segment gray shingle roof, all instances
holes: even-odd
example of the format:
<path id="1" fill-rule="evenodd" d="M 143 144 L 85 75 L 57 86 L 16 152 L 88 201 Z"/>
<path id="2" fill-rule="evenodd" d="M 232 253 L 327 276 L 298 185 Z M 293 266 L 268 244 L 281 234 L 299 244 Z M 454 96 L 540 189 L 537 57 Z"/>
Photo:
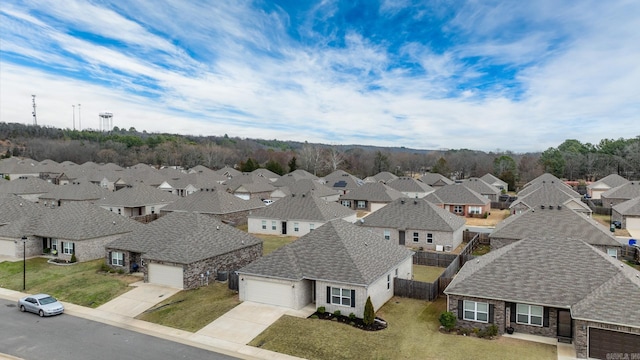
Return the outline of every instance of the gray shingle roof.
<path id="1" fill-rule="evenodd" d="M 439 231 L 450 232 L 457 230 L 465 226 L 465 219 L 422 199 L 414 199 L 402 198 L 394 201 L 364 218 L 364 226 L 389 228 Z"/>
<path id="2" fill-rule="evenodd" d="M 172 212 L 176 211 L 183 212 L 193 212 L 209 214 L 226 214 L 249 210 L 253 210 L 265 207 L 264 203 L 259 199 L 256 198 L 248 200 L 244 200 L 223 190 L 216 189 L 212 191 L 205 190 L 196 192 L 186 197 L 181 198 L 170 204 L 162 208 L 161 212 Z"/>
<path id="3" fill-rule="evenodd" d="M 598 316 L 598 321 L 620 321 L 637 327 L 640 322 L 640 314 L 635 301 L 640 293 L 640 282 L 633 280 L 636 271 L 580 240 L 548 237 L 527 238 L 467 262 L 446 289 L 445 294 L 458 295 L 550 306 L 561 308 L 572 308 L 572 314 L 575 318 L 574 305 L 579 314 Z M 621 284 L 632 285 L 623 293 L 630 296 L 619 296 L 618 292 L 605 293 L 606 289 L 621 289 Z"/>
<path id="4" fill-rule="evenodd" d="M 313 196 L 320 197 L 334 196 L 339 195 L 338 191 L 332 188 L 326 186 L 313 179 L 300 179 L 287 186 L 282 188 L 284 193 L 288 195 L 292 194 L 299 194 L 311 192 Z"/>
<path id="5" fill-rule="evenodd" d="M 387 183 L 387 185 L 395 189 L 404 193 L 408 192 L 421 193 L 431 193 L 435 189 L 425 183 L 409 177 L 400 177 Z"/>
<path id="6" fill-rule="evenodd" d="M 16 220 L 36 215 L 39 211 L 45 210 L 41 206 L 26 200 L 16 195 L 10 194 L 2 194 L 0 197 L 0 224 L 6 224 Z"/>
<path id="7" fill-rule="evenodd" d="M 467 187 L 472 190 L 482 195 L 496 195 L 496 196 L 500 194 L 500 190 L 499 190 L 494 186 L 488 183 L 481 179 L 477 178 L 470 178 L 462 181 L 462 185 Z"/>
<path id="8" fill-rule="evenodd" d="M 30 194 L 39 194 L 46 193 L 55 189 L 57 185 L 55 185 L 44 180 L 34 177 L 28 177 L 23 179 L 16 179 L 11 181 L 0 183 L 0 193 L 7 194 L 25 195 Z"/>
<path id="9" fill-rule="evenodd" d="M 352 190 L 358 188 L 363 182 L 362 180 L 348 173 L 343 170 L 336 170 L 322 179 L 325 183 L 328 186 L 338 190 Z"/>
<path id="10" fill-rule="evenodd" d="M 593 189 L 602 188 L 613 188 L 624 184 L 630 181 L 617 174 L 611 174 L 603 178 L 588 185 L 587 184 L 587 188 Z"/>
<path id="11" fill-rule="evenodd" d="M 485 205 L 490 202 L 490 200 L 478 193 L 460 184 L 451 184 L 440 187 L 434 192 L 425 197 L 426 200 L 436 204 L 470 205 Z"/>
<path id="12" fill-rule="evenodd" d="M 274 219 L 283 220 L 304 220 L 326 222 L 335 219 L 340 219 L 354 215 L 356 212 L 335 202 L 328 202 L 317 197 L 308 194 L 293 194 L 285 197 L 262 209 L 254 211 L 248 218 Z"/>
<path id="13" fill-rule="evenodd" d="M 498 238 L 519 240 L 528 237 L 541 236 L 563 238 L 575 238 L 580 239 L 591 245 L 619 246 L 619 244 L 606 228 L 595 221 L 568 208 L 563 206 L 559 209 L 555 206 L 551 208 L 545 205 L 545 209 L 538 208 L 527 211 L 517 215 L 513 215 L 497 225 L 495 229 L 490 236 L 492 238 Z"/>
<path id="14" fill-rule="evenodd" d="M 306 279 L 323 280 L 348 284 L 369 285 L 413 254 L 410 250 L 387 241 L 378 235 L 366 229 L 341 220 L 334 220 L 324 225 L 293 242 L 254 262 L 239 270 L 239 273 L 296 280 Z"/>
<path id="15" fill-rule="evenodd" d="M 318 177 L 304 170 L 298 169 L 290 173 L 284 175 L 274 182 L 274 186 L 279 187 L 288 186 L 297 181 L 303 179 L 309 179 L 320 182 Z"/>
<path id="16" fill-rule="evenodd" d="M 363 180 L 366 182 L 379 182 L 386 183 L 393 180 L 399 178 L 396 175 L 387 171 L 382 171 L 375 175 L 371 176 L 368 177 Z"/>
<path id="17" fill-rule="evenodd" d="M 502 185 L 506 188 L 508 184 L 504 181 L 502 180 L 490 173 L 488 173 L 479 178 L 491 185 L 497 184 L 501 184 Z"/>
<path id="18" fill-rule="evenodd" d="M 373 183 L 366 183 L 359 187 L 340 197 L 341 200 L 364 200 L 372 202 L 387 203 L 406 196 L 401 192 L 389 186 L 379 182 Z"/>
<path id="19" fill-rule="evenodd" d="M 455 182 L 454 181 L 438 173 L 427 173 L 420 177 L 420 181 L 421 181 L 426 184 L 431 185 L 436 185 L 440 186 L 445 185 L 452 184 Z"/>
<path id="20" fill-rule="evenodd" d="M 150 186 L 144 185 L 136 185 L 136 186 L 125 188 L 111 193 L 95 203 L 99 205 L 110 206 L 136 207 L 155 204 L 168 204 L 181 198 L 166 191 L 160 190 Z"/>
<path id="21" fill-rule="evenodd" d="M 40 196 L 40 200 L 58 200 L 81 201 L 97 200 L 105 197 L 111 194 L 111 192 L 92 183 L 86 182 L 73 182 L 66 185 L 60 185 L 48 192 Z"/>
<path id="22" fill-rule="evenodd" d="M 612 206 L 614 210 L 624 216 L 640 216 L 640 197 L 626 201 L 625 202 Z"/>
<path id="23" fill-rule="evenodd" d="M 563 205 L 567 200 L 574 199 L 580 199 L 580 196 L 572 196 L 565 191 L 561 187 L 552 184 L 542 183 L 531 187 L 532 191 L 523 196 L 519 196 L 517 200 L 513 202 L 510 206 L 512 208 L 521 203 L 526 205 L 531 208 L 537 208 L 541 205 Z"/>
<path id="24" fill-rule="evenodd" d="M 166 215 L 119 239 L 108 244 L 106 248 L 142 253 L 142 258 L 146 259 L 184 264 L 188 264 L 258 244 L 263 241 L 255 237 L 206 215 L 194 213 L 175 212 Z"/>
<path id="25" fill-rule="evenodd" d="M 640 196 L 640 182 L 636 181 L 632 181 L 611 189 L 601 194 L 601 198 L 606 199 L 623 199 L 627 200 L 636 198 Z"/>

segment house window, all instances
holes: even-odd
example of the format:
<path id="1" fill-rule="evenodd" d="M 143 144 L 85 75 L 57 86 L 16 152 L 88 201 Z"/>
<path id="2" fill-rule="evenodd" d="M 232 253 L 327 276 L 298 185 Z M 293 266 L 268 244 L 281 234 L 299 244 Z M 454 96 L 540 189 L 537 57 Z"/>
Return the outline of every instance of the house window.
<path id="1" fill-rule="evenodd" d="M 391 274 L 388 274 L 387 277 L 387 290 L 390 290 L 391 286 Z"/>
<path id="2" fill-rule="evenodd" d="M 112 212 L 113 212 L 113 209 L 112 208 L 108 209 Z"/>
<path id="3" fill-rule="evenodd" d="M 266 224 L 266 220 L 262 220 L 262 229 L 265 230 L 266 230 L 267 226 Z"/>
<path id="4" fill-rule="evenodd" d="M 539 306 L 523 304 L 517 304 L 517 311 L 516 322 L 520 324 L 539 326 L 543 326 L 543 307 Z"/>
<path id="5" fill-rule="evenodd" d="M 310 225 L 309 223 L 309 230 L 312 231 L 315 229 L 315 224 L 311 223 Z"/>
<path id="6" fill-rule="evenodd" d="M 276 222 L 277 221 L 273 221 L 272 220 L 271 225 L 272 230 L 276 230 L 277 229 Z"/>
<path id="7" fill-rule="evenodd" d="M 339 288 L 331 287 L 331 304 L 349 306 L 351 306 L 351 294 L 352 290 L 348 289 Z"/>
<path id="8" fill-rule="evenodd" d="M 384 239 L 386 240 L 390 240 L 390 230 L 384 230 Z"/>
<path id="9" fill-rule="evenodd" d="M 294 225 L 294 232 L 299 232 L 299 223 L 295 222 Z"/>
<path id="10" fill-rule="evenodd" d="M 342 200 L 341 203 L 343 206 L 348 207 L 350 208 L 351 206 L 351 201 L 349 200 Z"/>
<path id="11" fill-rule="evenodd" d="M 617 259 L 617 249 L 613 248 L 607 248 L 607 254 L 612 257 Z"/>
<path id="12" fill-rule="evenodd" d="M 63 254 L 67 254 L 70 255 L 74 253 L 74 243 L 72 242 L 63 242 Z"/>
<path id="13" fill-rule="evenodd" d="M 155 212 L 155 207 L 151 207 L 151 214 L 154 214 Z"/>
<path id="14" fill-rule="evenodd" d="M 124 253 L 120 252 L 112 252 L 111 255 L 111 265 L 119 266 L 123 266 L 124 264 Z"/>
<path id="15" fill-rule="evenodd" d="M 433 242 L 433 234 L 431 233 L 427 233 L 426 236 L 426 241 L 428 244 L 432 244 Z"/>
<path id="16" fill-rule="evenodd" d="M 53 251 L 57 251 L 58 249 L 58 240 L 56 239 L 51 239 L 51 250 Z"/>
<path id="17" fill-rule="evenodd" d="M 395 277 L 399 277 L 398 276 L 399 271 L 397 267 L 395 270 Z"/>
<path id="18" fill-rule="evenodd" d="M 481 214 L 482 212 L 482 207 L 472 206 L 470 206 L 469 209 L 469 214 Z"/>
<path id="19" fill-rule="evenodd" d="M 122 213 L 121 208 L 118 208 L 118 214 L 121 215 Z"/>
<path id="20" fill-rule="evenodd" d="M 488 303 L 479 302 L 464 300 L 464 320 L 488 323 L 488 311 L 489 307 Z"/>
<path id="21" fill-rule="evenodd" d="M 465 208 L 461 205 L 454 205 L 454 213 L 457 214 L 463 214 L 463 209 Z"/>
<path id="22" fill-rule="evenodd" d="M 357 206 L 359 209 L 363 209 L 366 208 L 366 201 L 359 201 L 357 202 Z"/>
<path id="23" fill-rule="evenodd" d="M 413 242 L 417 243 L 418 241 L 419 243 L 419 233 L 417 232 L 413 232 Z"/>

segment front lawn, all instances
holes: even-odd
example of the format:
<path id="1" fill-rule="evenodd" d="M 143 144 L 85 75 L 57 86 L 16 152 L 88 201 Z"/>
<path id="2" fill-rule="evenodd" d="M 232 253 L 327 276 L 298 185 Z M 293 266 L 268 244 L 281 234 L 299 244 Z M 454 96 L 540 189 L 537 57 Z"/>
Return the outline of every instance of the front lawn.
<path id="1" fill-rule="evenodd" d="M 129 284 L 141 280 L 141 278 L 127 275 L 108 274 L 100 271 L 104 259 L 78 263 L 67 266 L 59 266 L 47 263 L 47 258 L 33 258 L 26 261 L 26 293 L 34 294 L 39 293 L 48 293 L 63 301 L 83 306 L 95 308 L 130 290 Z M 21 260 L 17 262 L 0 262 L 0 287 L 18 291 L 22 291 L 23 279 L 23 264 Z"/>
<path id="2" fill-rule="evenodd" d="M 432 266 L 419 265 L 413 264 L 413 280 L 423 282 L 432 283 L 444 272 L 445 268 Z"/>
<path id="3" fill-rule="evenodd" d="M 501 338 L 490 340 L 440 333 L 438 318 L 440 314 L 446 307 L 446 301 L 443 296 L 434 302 L 394 297 L 376 314 L 387 321 L 389 325 L 387 329 L 373 332 L 365 331 L 340 323 L 316 319 L 306 319 L 284 316 L 252 341 L 249 345 L 295 356 L 311 359 L 530 359 L 557 359 L 556 346 L 530 342 L 507 338 Z"/>
<path id="4" fill-rule="evenodd" d="M 136 317 L 138 319 L 192 332 L 196 332 L 239 304 L 240 302 L 236 293 L 228 289 L 228 283 L 215 282 L 207 286 L 192 290 L 185 290 L 176 294 Z"/>

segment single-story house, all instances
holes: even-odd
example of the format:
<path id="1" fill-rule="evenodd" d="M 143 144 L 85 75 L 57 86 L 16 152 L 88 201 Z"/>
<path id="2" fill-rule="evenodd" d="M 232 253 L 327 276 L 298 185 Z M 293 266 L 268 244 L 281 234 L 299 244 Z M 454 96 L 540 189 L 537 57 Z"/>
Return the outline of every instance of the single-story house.
<path id="1" fill-rule="evenodd" d="M 412 251 L 389 242 L 365 228 L 338 219 L 331 221 L 312 232 L 238 270 L 240 300 L 262 303 L 296 309 L 300 309 L 311 303 L 317 308 L 324 307 L 326 311 L 332 313 L 339 310 L 343 314 L 348 315 L 352 313 L 359 318 L 363 317 L 366 300 L 369 296 L 376 311 L 394 295 L 394 278 L 411 279 L 412 273 Z"/>
<path id="2" fill-rule="evenodd" d="M 388 182 L 387 185 L 403 193 L 406 197 L 413 198 L 423 198 L 429 194 L 433 193 L 435 189 L 428 185 L 420 181 L 410 177 L 399 177 L 396 179 Z"/>
<path id="3" fill-rule="evenodd" d="M 615 205 L 620 204 L 628 200 L 634 199 L 640 197 L 640 181 L 632 181 L 611 189 L 602 193 L 601 196 L 602 206 L 606 208 L 610 208 Z"/>
<path id="4" fill-rule="evenodd" d="M 381 237 L 392 243 L 410 247 L 441 251 L 445 250 L 450 251 L 461 245 L 465 226 L 465 219 L 422 199 L 400 198 L 362 219 L 359 223 L 364 227 L 369 228 Z"/>
<path id="5" fill-rule="evenodd" d="M 610 359 L 611 354 L 640 354 L 640 296 L 640 272 L 596 249 L 580 239 L 538 237 L 521 240 L 467 262 L 444 291 L 447 296 L 447 309 L 458 316 L 458 326 L 469 328 L 484 328 L 495 324 L 500 335 L 507 331 L 556 338 L 560 341 L 573 342 L 578 358 Z"/>
<path id="6" fill-rule="evenodd" d="M 499 189 L 491 185 L 483 180 L 478 178 L 473 177 L 471 178 L 462 180 L 461 184 L 478 193 L 490 200 L 490 201 L 497 202 L 498 198 L 501 193 Z"/>
<path id="7" fill-rule="evenodd" d="M 488 173 L 481 177 L 480 178 L 480 179 L 493 186 L 502 192 L 503 191 L 508 191 L 508 184 L 504 181 L 498 178 L 492 174 Z"/>
<path id="8" fill-rule="evenodd" d="M 454 184 L 454 181 L 438 173 L 425 173 L 419 180 L 435 189 L 447 185 Z"/>
<path id="9" fill-rule="evenodd" d="M 617 174 L 611 174 L 603 178 L 588 185 L 587 186 L 587 194 L 593 199 L 601 199 L 601 194 L 613 188 L 614 188 L 622 185 L 630 181 Z"/>
<path id="10" fill-rule="evenodd" d="M 639 197 L 629 200 L 613 206 L 612 211 L 612 220 L 616 220 L 621 222 L 621 227 L 636 232 L 640 232 L 640 195 Z"/>
<path id="11" fill-rule="evenodd" d="M 60 206 L 67 202 L 78 202 L 76 201 L 93 203 L 111 194 L 111 191 L 107 190 L 88 181 L 84 182 L 73 181 L 65 185 L 59 185 L 49 192 L 44 194 L 39 197 L 39 202 L 47 206 Z"/>
<path id="12" fill-rule="evenodd" d="M 440 207 L 457 215 L 465 217 L 480 216 L 491 211 L 491 201 L 480 194 L 460 184 L 454 184 L 446 185 L 439 188 L 434 192 L 426 196 L 425 200 L 435 204 Z"/>
<path id="13" fill-rule="evenodd" d="M 339 200 L 341 205 L 352 209 L 370 212 L 374 212 L 382 208 L 396 199 L 407 197 L 403 193 L 381 182 L 373 182 L 371 183 L 366 183 L 344 195 L 341 195 Z"/>
<path id="14" fill-rule="evenodd" d="M 12 194 L 17 195 L 28 201 L 34 202 L 38 202 L 40 196 L 53 190 L 58 186 L 37 177 L 28 176 L 14 179 L 11 181 L 0 183 L 0 194 Z"/>
<path id="15" fill-rule="evenodd" d="M 159 213 L 163 207 L 181 198 L 178 196 L 151 186 L 141 184 L 132 187 L 128 187 L 111 193 L 102 199 L 94 203 L 105 209 L 127 217 L 135 217 Z"/>
<path id="16" fill-rule="evenodd" d="M 196 213 L 174 212 L 161 217 L 130 234 L 110 243 L 104 247 L 102 256 L 110 267 L 128 272 L 143 271 L 145 282 L 165 285 L 181 289 L 191 289 L 205 285 L 214 279 L 218 272 L 228 272 L 237 270 L 261 257 L 263 249 L 261 240 L 209 216 Z"/>
<path id="17" fill-rule="evenodd" d="M 529 192 L 523 196 L 519 196 L 510 206 L 510 212 L 513 214 L 518 214 L 533 209 L 540 208 L 541 205 L 561 205 L 591 217 L 592 211 L 587 204 L 583 203 L 579 195 L 577 197 L 565 191 L 564 185 L 559 185 L 548 183 L 542 183 L 533 186 Z"/>
<path id="18" fill-rule="evenodd" d="M 300 179 L 286 186 L 277 187 L 270 195 L 270 199 L 277 200 L 293 194 L 300 194 L 309 192 L 314 196 L 329 202 L 337 202 L 340 196 L 340 192 L 321 183 L 315 180 L 309 179 Z"/>
<path id="19" fill-rule="evenodd" d="M 551 184 L 557 186 L 572 197 L 576 198 L 580 198 L 581 196 L 579 193 L 572 189 L 572 187 L 553 175 L 548 173 L 544 173 L 524 185 L 518 193 L 518 197 L 522 197 L 528 194 L 536 189 L 540 186 L 544 184 Z"/>
<path id="20" fill-rule="evenodd" d="M 398 176 L 390 172 L 386 171 L 382 171 L 375 175 L 367 177 L 364 180 L 365 183 L 372 183 L 376 182 L 385 183 L 385 184 L 390 181 L 394 180 L 398 178 Z"/>
<path id="21" fill-rule="evenodd" d="M 348 173 L 343 170 L 337 170 L 327 175 L 321 179 L 323 183 L 337 191 L 342 195 L 346 194 L 362 185 L 363 181 L 355 176 Z"/>

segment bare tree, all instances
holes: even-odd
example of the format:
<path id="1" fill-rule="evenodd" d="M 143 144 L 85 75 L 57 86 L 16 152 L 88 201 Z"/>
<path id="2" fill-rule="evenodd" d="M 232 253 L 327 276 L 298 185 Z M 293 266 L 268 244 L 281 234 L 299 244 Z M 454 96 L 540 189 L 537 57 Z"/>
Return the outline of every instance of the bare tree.
<path id="1" fill-rule="evenodd" d="M 322 154 L 321 147 L 313 146 L 307 143 L 305 143 L 300 152 L 300 156 L 302 167 L 307 171 L 317 176 L 317 171 L 319 170 L 321 162 Z"/>
<path id="2" fill-rule="evenodd" d="M 345 159 L 344 153 L 343 153 L 335 146 L 331 146 L 325 150 L 325 157 L 324 159 L 325 167 L 329 172 L 333 172 L 337 170 L 344 163 Z"/>

